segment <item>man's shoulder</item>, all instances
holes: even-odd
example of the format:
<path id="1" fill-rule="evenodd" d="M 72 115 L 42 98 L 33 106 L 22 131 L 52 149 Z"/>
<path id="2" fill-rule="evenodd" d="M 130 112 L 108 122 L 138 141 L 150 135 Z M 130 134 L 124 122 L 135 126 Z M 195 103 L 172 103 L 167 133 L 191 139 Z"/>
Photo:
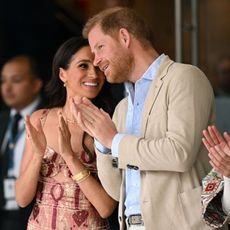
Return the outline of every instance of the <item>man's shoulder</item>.
<path id="1" fill-rule="evenodd" d="M 207 77 L 201 69 L 196 66 L 189 64 L 174 62 L 169 68 L 168 73 L 168 77 L 169 75 L 171 80 L 180 81 L 182 80 L 182 78 L 187 81 L 194 81 L 196 78 L 199 82 L 202 79 L 207 82 Z"/>
<path id="2" fill-rule="evenodd" d="M 0 121 L 1 119 L 0 126 L 1 124 L 4 120 L 9 118 L 10 114 L 10 110 L 3 110 L 1 111 L 0 112 Z"/>
<path id="3" fill-rule="evenodd" d="M 121 100 L 117 105 L 115 109 L 117 110 L 118 109 L 123 109 L 123 108 L 128 106 L 128 96 L 127 96 Z"/>

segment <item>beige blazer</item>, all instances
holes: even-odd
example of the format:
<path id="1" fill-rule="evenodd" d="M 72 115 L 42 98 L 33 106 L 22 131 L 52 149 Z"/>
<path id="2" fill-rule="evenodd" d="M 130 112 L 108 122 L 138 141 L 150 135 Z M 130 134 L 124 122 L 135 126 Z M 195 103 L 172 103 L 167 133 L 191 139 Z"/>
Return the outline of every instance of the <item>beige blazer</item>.
<path id="1" fill-rule="evenodd" d="M 201 141 L 202 134 L 202 130 L 214 122 L 214 97 L 212 88 L 207 78 L 199 69 L 194 66 L 176 63 L 171 60 L 166 56 L 159 68 L 149 90 L 144 107 L 141 122 L 141 133 L 139 137 L 129 135 L 125 135 L 122 139 L 119 145 L 119 161 L 118 168 L 114 168 L 111 163 L 112 157 L 101 153 L 97 151 L 99 176 L 102 183 L 107 192 L 115 199 L 119 201 L 119 215 L 120 229 L 124 229 L 124 216 L 125 182 L 124 171 L 128 165 L 135 166 L 140 170 L 141 178 L 141 190 L 140 199 L 142 216 L 147 230 L 204 230 L 213 229 L 206 225 L 202 219 L 201 203 L 200 199 L 201 195 L 201 180 L 210 170 L 207 153 Z M 125 126 L 128 102 L 126 97 L 120 102 L 115 111 L 113 119 L 119 133 L 125 133 Z"/>

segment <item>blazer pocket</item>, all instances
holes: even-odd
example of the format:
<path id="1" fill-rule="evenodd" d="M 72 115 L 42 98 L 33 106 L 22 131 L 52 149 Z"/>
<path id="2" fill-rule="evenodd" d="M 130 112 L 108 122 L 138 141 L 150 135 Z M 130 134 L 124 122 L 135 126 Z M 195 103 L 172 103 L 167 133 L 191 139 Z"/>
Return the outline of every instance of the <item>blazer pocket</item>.
<path id="1" fill-rule="evenodd" d="M 202 219 L 201 197 L 201 195 L 202 188 L 200 186 L 193 189 L 179 194 L 179 199 L 181 203 L 182 209 L 184 216 L 186 222 L 188 226 L 188 230 L 204 230 L 213 229 L 206 225 Z"/>

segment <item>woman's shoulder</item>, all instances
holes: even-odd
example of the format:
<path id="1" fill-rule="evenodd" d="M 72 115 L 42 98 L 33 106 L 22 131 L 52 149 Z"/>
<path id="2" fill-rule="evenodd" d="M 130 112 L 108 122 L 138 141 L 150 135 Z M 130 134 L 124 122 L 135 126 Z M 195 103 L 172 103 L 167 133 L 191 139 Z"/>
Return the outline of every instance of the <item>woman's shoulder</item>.
<path id="1" fill-rule="evenodd" d="M 41 118 L 45 115 L 47 115 L 49 113 L 50 109 L 41 109 L 34 111 L 31 116 L 32 119 L 36 119 Z"/>
<path id="2" fill-rule="evenodd" d="M 46 119 L 49 114 L 49 117 L 53 117 L 53 119 L 56 115 L 59 109 L 60 108 L 56 108 L 56 107 L 54 108 L 44 109 L 40 109 L 33 112 L 31 116 L 31 120 L 36 120 L 40 119 L 41 121 L 46 120 Z"/>
<path id="3" fill-rule="evenodd" d="M 48 115 L 49 115 L 49 122 L 51 119 L 51 121 L 55 120 L 56 117 L 57 119 L 57 112 L 58 112 L 60 108 L 56 108 L 57 107 L 53 108 L 45 109 L 40 109 L 33 112 L 31 116 L 31 119 L 32 123 L 37 121 L 40 120 L 43 126 L 46 123 Z"/>

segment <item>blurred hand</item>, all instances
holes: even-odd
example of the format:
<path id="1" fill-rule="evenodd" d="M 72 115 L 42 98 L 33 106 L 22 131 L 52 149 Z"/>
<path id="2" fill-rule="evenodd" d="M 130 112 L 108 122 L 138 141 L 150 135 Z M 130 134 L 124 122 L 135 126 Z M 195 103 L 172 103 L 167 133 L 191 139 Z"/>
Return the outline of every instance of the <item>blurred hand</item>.
<path id="1" fill-rule="evenodd" d="M 210 163 L 215 170 L 223 175 L 227 177 L 230 177 L 230 137 L 228 133 L 224 131 L 223 137 L 215 126 L 209 126 L 208 129 L 203 131 L 203 134 L 204 138 L 202 138 L 202 140 L 205 146 L 209 152 Z"/>

